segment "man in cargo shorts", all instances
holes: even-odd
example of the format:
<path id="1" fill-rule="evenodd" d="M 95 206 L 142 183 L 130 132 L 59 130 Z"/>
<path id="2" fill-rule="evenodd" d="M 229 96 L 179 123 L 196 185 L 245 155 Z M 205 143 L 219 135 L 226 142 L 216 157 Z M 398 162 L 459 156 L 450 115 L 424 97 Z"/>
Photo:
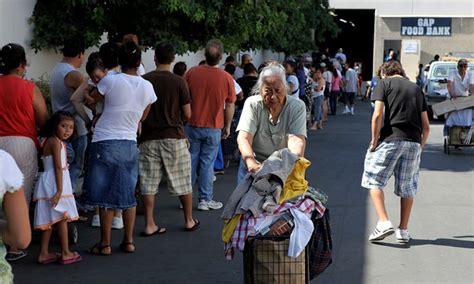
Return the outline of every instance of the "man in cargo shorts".
<path id="1" fill-rule="evenodd" d="M 362 181 L 362 187 L 369 189 L 370 195 L 379 219 L 375 229 L 368 239 L 372 242 L 382 240 L 395 232 L 397 240 L 401 243 L 406 243 L 411 239 L 407 229 L 409 218 L 415 195 L 417 192 L 421 151 L 427 140 L 429 132 L 429 122 L 427 114 L 427 106 L 423 93 L 419 87 L 404 77 L 404 72 L 399 62 L 393 60 L 382 64 L 382 78 L 377 85 L 374 92 L 375 109 L 372 118 L 372 139 L 365 158 L 364 171 Z M 401 198 L 401 212 L 399 227 L 395 230 L 388 217 L 385 206 L 383 189 L 393 174 L 395 178 L 395 194 Z M 382 128 L 383 115 L 385 117 Z"/>
<path id="2" fill-rule="evenodd" d="M 140 187 L 145 209 L 145 228 L 140 235 L 144 237 L 165 233 L 166 229 L 156 225 L 153 215 L 156 194 L 162 177 L 166 174 L 168 189 L 171 194 L 179 197 L 184 210 L 185 224 L 184 229 L 191 232 L 199 227 L 199 220 L 193 219 L 192 211 L 191 159 L 186 136 L 184 129 L 183 122 L 191 117 L 190 96 L 187 85 L 183 78 L 171 73 L 171 64 L 175 58 L 175 49 L 170 43 L 160 43 L 155 50 L 155 56 L 156 70 L 146 74 L 142 77 L 151 82 L 157 95 L 157 101 L 151 105 L 150 111 L 143 123 L 140 138 L 139 173 Z"/>

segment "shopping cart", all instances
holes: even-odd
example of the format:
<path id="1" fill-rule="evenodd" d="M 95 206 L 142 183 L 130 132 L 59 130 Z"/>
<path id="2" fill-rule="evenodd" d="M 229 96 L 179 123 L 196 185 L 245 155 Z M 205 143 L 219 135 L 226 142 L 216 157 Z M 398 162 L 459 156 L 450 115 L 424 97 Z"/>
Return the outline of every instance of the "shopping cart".
<path id="1" fill-rule="evenodd" d="M 444 139 L 444 153 L 450 155 L 450 147 L 470 147 L 474 146 L 473 128 L 469 126 L 449 126 L 448 129 L 448 135 Z"/>

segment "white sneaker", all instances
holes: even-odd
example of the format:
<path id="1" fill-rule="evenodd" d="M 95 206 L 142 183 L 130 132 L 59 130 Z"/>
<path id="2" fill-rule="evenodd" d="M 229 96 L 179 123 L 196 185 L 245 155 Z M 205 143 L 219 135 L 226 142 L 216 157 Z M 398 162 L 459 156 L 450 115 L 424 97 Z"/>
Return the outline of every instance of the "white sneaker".
<path id="1" fill-rule="evenodd" d="M 350 114 L 353 115 L 354 115 L 354 109 L 352 107 L 350 110 Z"/>
<path id="2" fill-rule="evenodd" d="M 212 200 L 209 201 L 201 200 L 198 205 L 197 209 L 200 210 L 204 211 L 215 210 L 219 209 L 223 207 L 223 203 Z"/>
<path id="3" fill-rule="evenodd" d="M 343 111 L 342 114 L 346 114 L 350 113 L 350 111 L 347 106 Z"/>
<path id="4" fill-rule="evenodd" d="M 93 216 L 91 224 L 92 227 L 100 227 L 100 218 L 98 214 L 97 215 L 93 215 Z"/>
<path id="5" fill-rule="evenodd" d="M 383 222 L 379 221 L 374 231 L 369 237 L 369 241 L 373 242 L 374 241 L 379 241 L 394 233 L 394 229 L 392 223 L 388 221 Z"/>
<path id="6" fill-rule="evenodd" d="M 121 217 L 113 217 L 112 224 L 112 229 L 122 229 L 124 227 L 123 222 L 123 218 Z"/>
<path id="7" fill-rule="evenodd" d="M 410 241 L 411 237 L 409 233 L 408 234 L 408 230 L 404 230 L 397 228 L 395 231 L 395 235 L 399 243 L 408 243 Z"/>

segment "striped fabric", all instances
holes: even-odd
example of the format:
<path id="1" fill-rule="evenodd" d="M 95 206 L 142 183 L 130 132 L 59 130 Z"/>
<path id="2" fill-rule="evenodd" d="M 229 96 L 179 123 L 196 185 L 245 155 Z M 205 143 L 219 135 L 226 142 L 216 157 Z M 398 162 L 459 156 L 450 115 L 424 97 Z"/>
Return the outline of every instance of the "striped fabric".
<path id="1" fill-rule="evenodd" d="M 7 136 L 3 137 L 0 137 L 0 149 L 4 150 L 10 154 L 14 159 L 21 171 L 24 176 L 24 189 L 27 205 L 29 205 L 32 197 L 34 182 L 38 170 L 37 151 L 34 141 L 30 138 L 18 136 Z"/>

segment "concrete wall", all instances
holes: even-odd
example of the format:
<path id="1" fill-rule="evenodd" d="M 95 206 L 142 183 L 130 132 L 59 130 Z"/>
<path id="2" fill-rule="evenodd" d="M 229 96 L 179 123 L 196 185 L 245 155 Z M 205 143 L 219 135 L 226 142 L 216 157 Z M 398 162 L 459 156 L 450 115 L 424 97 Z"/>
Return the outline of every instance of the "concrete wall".
<path id="1" fill-rule="evenodd" d="M 474 18 L 452 18 L 452 35 L 448 37 L 424 36 L 401 36 L 400 32 L 401 18 L 391 18 L 376 17 L 375 22 L 374 55 L 374 71 L 383 63 L 384 43 L 385 40 L 420 39 L 421 54 L 420 63 L 427 64 L 432 60 L 435 54 L 443 55 L 449 52 L 474 52 Z"/>
<path id="2" fill-rule="evenodd" d="M 0 48 L 8 43 L 18 43 L 26 49 L 27 65 L 26 79 L 37 79 L 41 77 L 48 78 L 50 72 L 56 63 L 60 61 L 62 57 L 61 55 L 51 51 L 42 51 L 35 53 L 30 47 L 32 36 L 32 27 L 27 23 L 32 14 L 36 0 L 0 0 Z M 283 55 L 269 51 L 262 51 L 258 50 L 249 52 L 253 55 L 253 63 L 258 67 L 263 61 L 271 59 L 279 60 L 283 60 Z M 195 53 L 190 52 L 181 56 L 177 56 L 176 61 L 185 61 L 189 68 L 198 64 L 204 57 L 204 52 L 200 51 Z M 154 70 L 155 66 L 153 59 L 155 53 L 150 49 L 142 54 L 144 64 L 146 71 Z M 98 50 L 97 46 L 86 50 L 86 57 L 92 52 Z M 104 43 L 107 38 L 105 34 L 101 39 Z M 81 70 L 85 75 L 84 65 Z M 223 62 L 227 55 L 223 57 Z M 242 52 L 236 55 L 246 53 Z M 236 59 L 240 59 L 239 55 Z"/>

